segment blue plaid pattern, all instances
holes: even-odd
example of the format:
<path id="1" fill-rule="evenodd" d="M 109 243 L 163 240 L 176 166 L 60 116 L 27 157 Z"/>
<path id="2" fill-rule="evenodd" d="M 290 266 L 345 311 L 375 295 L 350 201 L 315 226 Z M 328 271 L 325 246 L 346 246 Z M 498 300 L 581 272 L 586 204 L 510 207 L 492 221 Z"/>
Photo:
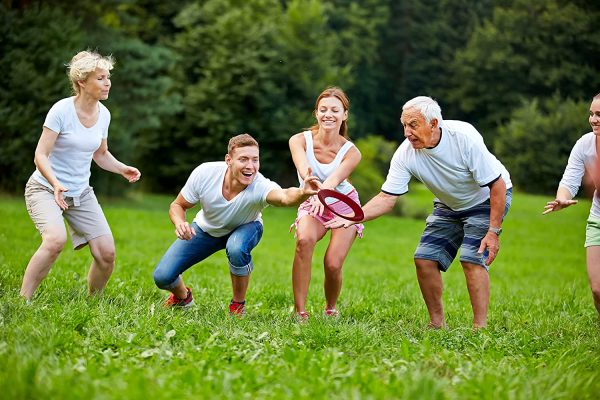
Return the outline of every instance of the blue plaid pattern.
<path id="1" fill-rule="evenodd" d="M 437 261 L 439 270 L 446 271 L 450 266 L 460 249 L 460 261 L 478 264 L 488 269 L 485 261 L 488 255 L 486 250 L 481 255 L 477 253 L 482 239 L 487 233 L 489 226 L 490 204 L 489 199 L 469 209 L 461 211 L 454 211 L 441 202 L 434 202 L 434 208 L 432 214 L 426 219 L 426 226 L 414 255 L 414 259 L 424 259 Z M 504 212 L 505 217 L 511 205 L 512 199 L 512 188 L 506 191 L 506 204 Z"/>

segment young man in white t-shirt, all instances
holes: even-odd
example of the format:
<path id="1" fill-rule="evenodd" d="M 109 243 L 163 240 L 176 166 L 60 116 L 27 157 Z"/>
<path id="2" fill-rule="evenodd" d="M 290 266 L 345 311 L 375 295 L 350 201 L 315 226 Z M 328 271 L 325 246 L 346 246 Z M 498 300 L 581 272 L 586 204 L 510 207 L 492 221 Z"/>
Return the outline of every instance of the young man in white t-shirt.
<path id="1" fill-rule="evenodd" d="M 282 206 L 295 206 L 316 193 L 320 184 L 315 176 L 306 177 L 303 188 L 282 188 L 259 173 L 259 146 L 255 139 L 246 133 L 230 139 L 224 162 L 213 162 L 203 163 L 194 170 L 176 199 L 170 205 L 169 216 L 174 225 L 177 239 L 166 252 L 154 271 L 154 279 L 157 286 L 172 293 L 164 305 L 186 307 L 193 304 L 192 292 L 183 282 L 181 274 L 192 266 L 218 251 L 225 248 L 229 263 L 233 294 L 229 309 L 230 314 L 240 315 L 245 313 L 245 298 L 250 274 L 253 269 L 251 252 L 261 239 L 263 231 L 261 212 L 267 205 Z M 191 226 L 186 220 L 186 211 L 198 203 L 202 206 Z"/>
<path id="2" fill-rule="evenodd" d="M 364 205 L 365 221 L 373 219 L 392 210 L 398 197 L 406 193 L 410 179 L 414 176 L 436 195 L 433 212 L 427 219 L 426 227 L 414 255 L 419 285 L 429 313 L 431 327 L 440 328 L 445 326 L 442 299 L 442 280 L 440 271 L 446 271 L 454 259 L 460 246 L 460 259 L 465 275 L 474 315 L 473 328 L 480 328 L 486 325 L 489 300 L 489 283 L 488 268 L 498 254 L 502 220 L 511 204 L 512 188 L 508 171 L 487 149 L 481 136 L 472 125 L 459 121 L 443 121 L 440 108 L 436 101 L 428 97 L 420 96 L 407 102 L 403 107 L 401 119 L 406 139 L 396 151 L 391 161 L 389 173 L 380 193 Z M 330 223 L 331 227 L 350 226 L 351 222 L 339 219 Z"/>

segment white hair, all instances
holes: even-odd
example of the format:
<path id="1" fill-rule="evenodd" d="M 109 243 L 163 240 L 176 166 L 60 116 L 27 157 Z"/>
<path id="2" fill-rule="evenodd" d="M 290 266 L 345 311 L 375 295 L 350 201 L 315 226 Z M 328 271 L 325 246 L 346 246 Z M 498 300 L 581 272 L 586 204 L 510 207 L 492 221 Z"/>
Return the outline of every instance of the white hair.
<path id="1" fill-rule="evenodd" d="M 415 108 L 422 114 L 425 119 L 428 124 L 434 119 L 438 120 L 438 125 L 442 123 L 443 120 L 440 106 L 435 100 L 430 97 L 424 96 L 418 96 L 408 101 L 403 105 L 402 110 L 404 111 L 411 108 Z"/>
<path id="2" fill-rule="evenodd" d="M 83 81 L 87 79 L 90 74 L 98 68 L 108 70 L 108 71 L 112 70 L 115 62 L 112 56 L 103 56 L 96 52 L 90 51 L 81 51 L 75 55 L 67 66 L 68 68 L 68 75 L 71 82 L 74 93 L 78 94 L 80 89 L 77 81 Z"/>

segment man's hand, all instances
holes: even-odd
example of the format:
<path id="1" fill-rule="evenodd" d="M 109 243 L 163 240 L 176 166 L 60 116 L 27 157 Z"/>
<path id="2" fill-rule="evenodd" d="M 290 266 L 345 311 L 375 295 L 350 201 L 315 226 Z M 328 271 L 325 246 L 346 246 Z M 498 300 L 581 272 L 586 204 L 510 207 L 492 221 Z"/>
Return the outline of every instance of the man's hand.
<path id="1" fill-rule="evenodd" d="M 543 215 L 566 208 L 577 203 L 577 200 L 564 200 L 556 198 L 555 200 L 547 202 L 546 206 L 544 208 Z"/>
<path id="2" fill-rule="evenodd" d="M 341 217 L 337 216 L 334 217 L 334 218 L 324 224 L 325 227 L 329 229 L 334 229 L 344 227 L 342 228 L 347 228 L 351 226 L 356 224 L 356 222 L 350 221 Z"/>
<path id="3" fill-rule="evenodd" d="M 194 235 L 195 237 L 196 233 L 194 229 L 190 226 L 188 222 L 184 221 L 176 223 L 175 226 L 175 231 L 177 238 L 184 240 L 190 240 Z"/>
<path id="4" fill-rule="evenodd" d="M 483 239 L 480 246 L 478 253 L 482 254 L 487 247 L 488 253 L 488 257 L 485 262 L 488 266 L 492 264 L 498 253 L 499 249 L 499 238 L 497 234 L 493 232 L 488 231 L 486 235 Z"/>
<path id="5" fill-rule="evenodd" d="M 308 175 L 304 178 L 304 184 L 302 188 L 302 193 L 305 195 L 316 195 L 319 190 L 322 189 L 322 184 L 316 176 Z M 310 168 L 309 171 L 310 173 Z"/>

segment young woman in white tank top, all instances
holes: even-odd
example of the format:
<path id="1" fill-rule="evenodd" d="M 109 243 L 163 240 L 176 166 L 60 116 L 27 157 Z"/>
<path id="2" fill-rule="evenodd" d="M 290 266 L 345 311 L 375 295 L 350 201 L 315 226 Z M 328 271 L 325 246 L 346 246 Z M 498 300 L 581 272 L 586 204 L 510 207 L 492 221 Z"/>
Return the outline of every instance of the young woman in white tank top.
<path id="1" fill-rule="evenodd" d="M 340 88 L 330 87 L 323 91 L 317 99 L 314 111 L 317 123 L 307 131 L 296 134 L 289 141 L 292 156 L 301 183 L 307 175 L 311 174 L 318 177 L 322 183 L 322 188 L 333 189 L 347 195 L 360 204 L 357 192 L 347 179 L 361 160 L 361 152 L 347 139 L 348 98 Z M 317 198 L 313 196 L 300 205 L 294 225 L 296 229 L 296 248 L 293 266 L 292 277 L 296 317 L 300 321 L 307 320 L 306 302 L 311 276 L 312 259 L 315 245 L 328 232 L 324 224 L 335 216 L 325 209 Z M 342 284 L 342 266 L 356 236 L 362 235 L 363 225 L 358 224 L 351 228 L 332 229 L 330 240 L 324 259 L 325 282 L 324 287 L 326 302 L 325 315 L 333 317 L 339 315 L 336 307 Z M 342 207 L 343 203 L 335 203 L 332 207 Z"/>

